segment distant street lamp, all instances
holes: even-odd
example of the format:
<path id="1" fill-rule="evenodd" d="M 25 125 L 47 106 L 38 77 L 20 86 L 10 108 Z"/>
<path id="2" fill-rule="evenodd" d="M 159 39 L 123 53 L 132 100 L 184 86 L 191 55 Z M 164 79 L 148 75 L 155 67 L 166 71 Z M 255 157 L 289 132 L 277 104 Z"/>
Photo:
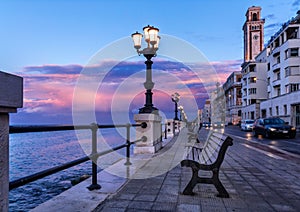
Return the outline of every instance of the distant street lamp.
<path id="1" fill-rule="evenodd" d="M 152 66 L 153 62 L 151 61 L 152 57 L 156 57 L 156 52 L 158 49 L 160 38 L 158 35 L 159 29 L 149 25 L 143 28 L 145 40 L 146 44 L 147 42 L 147 47 L 142 50 L 140 50 L 141 46 L 141 43 L 143 35 L 142 34 L 138 32 L 134 33 L 131 35 L 134 43 L 134 47 L 137 51 L 138 55 L 139 55 L 143 54 L 144 56 L 147 60 L 145 61 L 146 67 L 146 81 L 144 84 L 144 86 L 146 90 L 145 97 L 146 95 L 146 102 L 144 106 L 144 107 L 139 109 L 139 113 L 153 113 L 158 114 L 158 109 L 153 106 L 152 101 L 152 90 L 154 86 L 154 84 L 152 81 Z"/>
<path id="2" fill-rule="evenodd" d="M 175 115 L 174 120 L 179 120 L 178 117 L 177 112 L 178 114 L 178 101 L 179 103 L 180 95 L 176 92 L 171 96 L 172 98 L 172 100 L 175 104 Z"/>
<path id="3" fill-rule="evenodd" d="M 183 106 L 180 105 L 178 108 L 180 115 L 180 116 L 179 120 L 182 121 L 182 118 Z"/>

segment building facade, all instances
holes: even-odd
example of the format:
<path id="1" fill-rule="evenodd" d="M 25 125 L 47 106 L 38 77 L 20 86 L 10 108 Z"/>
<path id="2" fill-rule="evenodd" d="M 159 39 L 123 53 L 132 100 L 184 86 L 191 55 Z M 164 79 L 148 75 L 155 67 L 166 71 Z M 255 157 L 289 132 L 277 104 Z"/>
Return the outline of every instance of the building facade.
<path id="1" fill-rule="evenodd" d="M 298 11 L 297 16 L 283 24 L 279 31 L 273 35 L 266 45 L 265 48 L 261 49 L 261 44 L 263 32 L 263 26 L 264 20 L 260 18 L 261 11 L 260 7 L 250 7 L 246 14 L 246 21 L 243 27 L 244 33 L 244 61 L 242 65 L 242 119 L 255 119 L 259 117 L 280 117 L 290 124 L 300 129 L 300 39 L 300 11 Z M 258 52 L 256 51 L 262 49 Z"/>
<path id="2" fill-rule="evenodd" d="M 208 98 L 205 102 L 204 108 L 202 112 L 202 122 L 211 122 L 211 104 L 209 99 Z"/>
<path id="3" fill-rule="evenodd" d="M 242 87 L 242 83 L 241 81 L 242 77 L 242 73 L 240 72 L 233 72 L 227 79 L 225 83 L 223 85 L 223 89 L 225 94 L 226 104 L 226 114 L 225 123 L 226 125 L 230 123 L 234 125 L 238 124 L 241 120 L 242 110 L 241 112 L 242 106 L 242 90 L 241 92 Z"/>
<path id="4" fill-rule="evenodd" d="M 273 36 L 271 38 L 266 46 L 267 58 L 266 64 L 267 74 L 267 84 L 268 100 L 261 103 L 260 112 L 262 117 L 276 116 L 281 118 L 290 124 L 300 129 L 300 50 L 300 11 L 298 11 L 297 16 L 283 24 L 280 30 Z"/>

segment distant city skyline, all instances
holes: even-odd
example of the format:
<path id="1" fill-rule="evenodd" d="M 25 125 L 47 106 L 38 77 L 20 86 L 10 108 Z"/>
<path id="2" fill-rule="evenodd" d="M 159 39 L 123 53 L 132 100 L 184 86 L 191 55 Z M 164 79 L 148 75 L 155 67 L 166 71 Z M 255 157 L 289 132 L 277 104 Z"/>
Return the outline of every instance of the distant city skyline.
<path id="1" fill-rule="evenodd" d="M 2 1 L 0 5 L 1 11 L 0 16 L 1 20 L 0 25 L 1 32 L 0 47 L 0 70 L 23 76 L 25 80 L 24 89 L 24 108 L 20 110 L 25 120 L 32 121 L 30 114 L 47 113 L 43 119 L 47 120 L 47 116 L 71 115 L 72 95 L 77 76 L 85 65 L 96 52 L 115 41 L 128 36 L 137 30 L 141 31 L 142 27 L 148 24 L 154 25 L 160 29 L 160 33 L 170 35 L 186 41 L 202 52 L 216 69 L 221 82 L 225 81 L 227 76 L 234 71 L 239 71 L 243 58 L 243 36 L 242 27 L 245 21 L 245 15 L 247 8 L 253 5 L 262 7 L 262 17 L 266 19 L 265 28 L 265 43 L 269 40 L 270 36 L 280 29 L 281 25 L 289 19 L 295 16 L 300 7 L 300 0 L 282 0 L 271 2 L 267 0 L 245 1 L 234 0 L 230 1 L 201 1 L 191 0 L 183 2 L 166 1 L 156 2 L 152 5 L 147 1 L 72 1 L 68 0 L 62 1 L 23 1 Z"/>

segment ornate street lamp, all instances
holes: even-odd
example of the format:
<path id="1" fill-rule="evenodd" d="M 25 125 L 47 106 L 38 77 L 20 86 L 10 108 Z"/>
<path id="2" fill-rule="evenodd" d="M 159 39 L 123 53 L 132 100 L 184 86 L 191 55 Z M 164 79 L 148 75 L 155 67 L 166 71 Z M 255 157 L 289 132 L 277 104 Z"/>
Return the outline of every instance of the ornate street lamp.
<path id="1" fill-rule="evenodd" d="M 142 45 L 141 44 L 143 35 L 142 34 L 138 32 L 134 33 L 131 35 L 134 43 L 134 47 L 137 51 L 138 55 L 139 55 L 143 54 L 144 56 L 147 60 L 145 61 L 146 67 L 146 81 L 144 84 L 144 86 L 146 90 L 145 97 L 146 95 L 146 102 L 144 106 L 144 107 L 139 109 L 139 113 L 153 113 L 158 114 L 158 109 L 153 106 L 152 101 L 152 90 L 154 86 L 154 84 L 152 81 L 152 66 L 153 62 L 151 61 L 152 57 L 156 57 L 156 52 L 158 49 L 160 38 L 158 35 L 159 29 L 149 25 L 143 28 L 145 40 L 146 44 L 147 42 L 147 47 L 142 50 L 140 50 Z"/>
<path id="2" fill-rule="evenodd" d="M 176 91 L 174 94 L 173 93 L 171 97 L 172 100 L 175 104 L 175 115 L 174 120 L 179 120 L 178 117 L 177 112 L 178 114 L 178 104 L 180 97 L 180 96 Z"/>

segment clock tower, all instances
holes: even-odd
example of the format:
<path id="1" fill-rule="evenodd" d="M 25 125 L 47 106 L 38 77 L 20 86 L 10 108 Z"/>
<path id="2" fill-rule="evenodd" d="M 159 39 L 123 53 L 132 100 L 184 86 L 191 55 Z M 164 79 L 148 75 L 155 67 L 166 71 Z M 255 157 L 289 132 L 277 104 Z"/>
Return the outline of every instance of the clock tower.
<path id="1" fill-rule="evenodd" d="M 249 8 L 248 9 L 246 13 L 246 21 L 243 26 L 244 36 L 244 62 L 253 61 L 254 61 L 256 56 L 263 50 L 264 44 L 264 26 L 265 20 L 261 18 L 261 7 L 253 6 Z"/>

